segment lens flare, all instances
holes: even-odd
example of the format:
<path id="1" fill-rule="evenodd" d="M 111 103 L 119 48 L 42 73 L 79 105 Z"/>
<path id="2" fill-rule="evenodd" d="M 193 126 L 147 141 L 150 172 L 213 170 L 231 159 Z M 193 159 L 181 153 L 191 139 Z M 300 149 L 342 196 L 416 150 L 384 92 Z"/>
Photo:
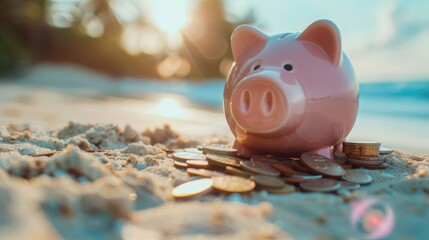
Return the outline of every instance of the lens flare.
<path id="1" fill-rule="evenodd" d="M 351 222 L 355 229 L 366 239 L 379 239 L 388 236 L 392 232 L 395 222 L 394 215 L 393 211 L 390 206 L 379 201 L 375 199 L 364 199 L 362 200 L 356 201 L 351 204 Z"/>
<path id="2" fill-rule="evenodd" d="M 190 1 L 173 1 L 160 0 L 151 2 L 151 14 L 152 12 L 151 18 L 158 28 L 168 34 L 175 34 L 179 32 L 181 28 L 187 23 L 189 14 L 191 7 Z"/>

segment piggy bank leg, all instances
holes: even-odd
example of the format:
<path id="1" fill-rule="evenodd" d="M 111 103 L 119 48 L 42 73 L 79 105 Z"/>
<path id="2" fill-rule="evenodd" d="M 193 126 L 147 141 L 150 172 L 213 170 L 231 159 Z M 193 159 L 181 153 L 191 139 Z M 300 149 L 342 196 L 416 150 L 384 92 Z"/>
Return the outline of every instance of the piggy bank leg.
<path id="1" fill-rule="evenodd" d="M 334 153 L 337 152 L 342 152 L 343 146 L 343 144 L 341 143 L 334 146 Z"/>
<path id="2" fill-rule="evenodd" d="M 259 152 L 254 150 L 243 145 L 237 141 L 235 141 L 233 145 L 233 148 L 237 149 L 237 154 L 244 157 L 250 157 L 258 155 L 263 155 Z"/>
<path id="3" fill-rule="evenodd" d="M 313 152 L 316 153 L 320 155 L 324 156 L 332 160 L 334 160 L 333 147 L 332 146 L 328 147 L 322 148 L 316 151 Z"/>

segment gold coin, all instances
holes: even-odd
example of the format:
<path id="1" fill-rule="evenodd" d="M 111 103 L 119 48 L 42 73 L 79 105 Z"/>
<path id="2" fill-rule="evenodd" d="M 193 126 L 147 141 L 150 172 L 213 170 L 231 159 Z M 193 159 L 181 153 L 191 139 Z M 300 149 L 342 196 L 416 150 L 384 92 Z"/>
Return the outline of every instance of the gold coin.
<path id="1" fill-rule="evenodd" d="M 187 152 L 199 153 L 202 154 L 203 152 L 197 148 L 185 148 L 184 151 Z"/>
<path id="2" fill-rule="evenodd" d="M 210 165 L 209 164 L 206 160 L 187 160 L 186 163 L 189 167 L 194 168 L 206 168 Z"/>
<path id="3" fill-rule="evenodd" d="M 381 143 L 377 142 L 359 141 L 346 141 L 348 142 L 343 142 L 343 152 L 347 154 L 357 155 L 364 156 L 378 156 Z"/>
<path id="4" fill-rule="evenodd" d="M 289 194 L 294 192 L 296 188 L 292 185 L 288 184 L 285 184 L 283 187 L 279 188 L 265 188 L 265 189 L 268 193 L 275 194 Z"/>
<path id="5" fill-rule="evenodd" d="M 292 168 L 285 165 L 283 164 L 275 163 L 270 166 L 274 168 L 281 172 L 284 176 L 288 176 L 290 177 L 294 175 L 295 173 L 295 172 Z"/>
<path id="6" fill-rule="evenodd" d="M 105 152 L 109 150 L 101 149 L 86 149 L 82 151 L 84 151 L 90 153 L 101 152 Z M 31 154 L 29 155 L 33 155 L 35 154 Z"/>
<path id="7" fill-rule="evenodd" d="M 318 174 L 309 173 L 305 172 L 295 171 L 294 175 L 291 177 L 297 178 L 301 178 L 305 180 L 318 179 L 322 178 L 322 175 Z"/>
<path id="8" fill-rule="evenodd" d="M 184 169 L 188 168 L 188 167 L 187 163 L 178 161 L 174 161 L 174 166 L 178 168 L 182 168 Z"/>
<path id="9" fill-rule="evenodd" d="M 347 181 L 362 184 L 368 184 L 372 182 L 373 180 L 371 176 L 367 174 L 361 172 L 357 170 L 347 170 L 343 176 L 342 175 L 342 179 Z"/>
<path id="10" fill-rule="evenodd" d="M 314 172 L 324 175 L 332 177 L 338 177 L 344 175 L 344 169 L 338 164 L 330 159 L 318 154 L 309 152 L 308 152 L 301 154 L 302 163 L 309 168 Z"/>
<path id="11" fill-rule="evenodd" d="M 220 172 L 210 170 L 206 169 L 186 168 L 188 169 L 186 170 L 189 175 L 195 175 L 209 178 L 211 177 L 218 176 L 222 176 L 226 175 Z"/>
<path id="12" fill-rule="evenodd" d="M 293 169 L 297 171 L 313 173 L 314 171 L 308 167 L 306 166 L 302 163 L 304 161 L 300 160 L 302 161 L 294 161 L 290 163 L 290 165 Z"/>
<path id="13" fill-rule="evenodd" d="M 389 166 L 385 163 L 384 163 L 377 165 L 372 165 L 356 164 L 354 163 L 353 165 L 356 167 L 360 167 L 373 170 L 383 170 L 387 168 Z"/>
<path id="14" fill-rule="evenodd" d="M 185 152 L 175 152 L 172 154 L 172 158 L 175 160 L 181 161 L 194 160 L 205 160 L 205 156 L 204 155 L 199 153 Z"/>
<path id="15" fill-rule="evenodd" d="M 258 186 L 272 188 L 280 188 L 284 186 L 285 184 L 282 180 L 276 177 L 269 176 L 263 175 L 255 175 L 251 177 L 251 181 L 252 179 Z"/>
<path id="16" fill-rule="evenodd" d="M 236 167 L 240 167 L 240 163 L 241 159 L 231 156 L 221 155 L 211 154 L 207 154 L 206 157 L 207 161 L 211 164 L 217 166 L 224 167 L 229 166 Z"/>
<path id="17" fill-rule="evenodd" d="M 176 149 L 162 148 L 162 150 L 169 154 L 177 152 L 182 152 L 185 150 L 183 149 Z"/>
<path id="18" fill-rule="evenodd" d="M 31 154 L 28 156 L 35 157 L 40 157 L 45 156 L 49 157 L 55 154 L 57 152 L 44 152 L 46 153 L 41 153 Z"/>
<path id="19" fill-rule="evenodd" d="M 212 180 L 208 178 L 203 178 L 205 179 L 199 179 L 184 183 L 176 187 L 172 190 L 172 196 L 176 198 L 182 198 L 194 196 L 200 194 L 206 193 L 210 191 L 213 185 L 213 180 Z"/>
<path id="20" fill-rule="evenodd" d="M 305 179 L 298 177 L 284 177 L 286 178 L 282 178 L 284 182 L 292 184 L 298 184 L 306 180 L 307 179 Z"/>
<path id="21" fill-rule="evenodd" d="M 354 190 L 358 189 L 360 188 L 360 184 L 359 183 L 351 182 L 345 180 L 341 180 L 343 181 L 340 181 L 341 187 L 341 189 Z"/>
<path id="22" fill-rule="evenodd" d="M 394 150 L 392 148 L 381 146 L 379 152 L 381 155 L 385 155 L 393 153 Z"/>
<path id="23" fill-rule="evenodd" d="M 251 161 L 255 162 L 259 162 L 257 161 L 267 164 L 281 163 L 283 161 L 273 156 L 252 156 L 251 159 Z"/>
<path id="24" fill-rule="evenodd" d="M 207 145 L 209 146 L 204 146 L 202 147 L 202 151 L 207 154 L 214 154 L 225 155 L 236 156 L 237 154 L 237 149 L 232 148 L 224 146 L 225 145 Z"/>
<path id="25" fill-rule="evenodd" d="M 300 187 L 305 190 L 307 191 L 316 192 L 325 192 L 334 191 L 340 188 L 341 184 L 337 181 L 333 179 L 323 178 L 322 179 L 308 180 L 305 181 L 300 183 Z"/>
<path id="26" fill-rule="evenodd" d="M 354 166 L 352 164 L 348 163 L 349 164 L 344 163 L 342 164 L 338 163 L 342 168 L 346 170 L 346 169 L 350 169 Z"/>
<path id="27" fill-rule="evenodd" d="M 384 163 L 384 159 L 372 160 L 360 160 L 349 157 L 348 156 L 347 161 L 348 163 L 360 165 L 379 165 L 383 163 Z"/>
<path id="28" fill-rule="evenodd" d="M 280 172 L 269 165 L 261 162 L 260 161 L 256 162 L 248 161 L 241 161 L 241 167 L 244 169 L 252 172 L 258 174 L 273 176 L 278 177 L 276 176 L 280 176 Z"/>
<path id="29" fill-rule="evenodd" d="M 255 187 L 255 182 L 245 178 L 234 176 L 222 176 L 220 177 L 214 177 L 213 180 L 213 187 L 218 190 L 230 193 L 241 193 L 248 192 L 254 189 Z"/>
<path id="30" fill-rule="evenodd" d="M 364 156 L 356 155 L 346 154 L 347 158 L 350 158 L 358 160 L 369 161 L 384 161 L 385 157 L 381 155 L 377 156 Z"/>
<path id="31" fill-rule="evenodd" d="M 253 175 L 251 173 L 235 167 L 227 166 L 225 168 L 226 172 L 230 174 L 239 176 L 244 177 L 249 177 Z"/>
<path id="32" fill-rule="evenodd" d="M 338 163 L 344 162 L 346 159 L 346 153 L 336 151 L 335 153 L 334 151 L 334 160 Z"/>

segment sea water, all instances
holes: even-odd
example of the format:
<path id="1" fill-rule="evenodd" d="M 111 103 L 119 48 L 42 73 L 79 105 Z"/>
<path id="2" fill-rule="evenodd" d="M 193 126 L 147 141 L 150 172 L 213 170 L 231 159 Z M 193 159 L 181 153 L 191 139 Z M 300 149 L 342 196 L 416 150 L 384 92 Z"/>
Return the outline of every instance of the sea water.
<path id="1" fill-rule="evenodd" d="M 380 141 L 383 145 L 387 145 L 401 150 L 419 153 L 429 153 L 429 80 L 421 80 L 419 81 L 405 81 L 401 82 L 393 81 L 387 81 L 371 83 L 360 83 L 360 103 L 358 117 L 349 138 L 355 140 L 365 140 Z M 202 82 L 182 81 L 165 82 L 155 81 L 143 81 L 124 80 L 120 85 L 119 89 L 124 93 L 130 94 L 131 91 L 142 96 L 146 96 L 156 93 L 166 93 L 180 96 L 195 104 L 218 111 L 222 111 L 224 80 L 210 80 Z"/>
<path id="2" fill-rule="evenodd" d="M 385 81 L 366 83 L 360 83 L 360 104 L 358 116 L 354 127 L 348 139 L 381 141 L 382 144 L 406 151 L 418 153 L 429 153 L 429 80 L 420 80 L 416 81 Z M 108 80 L 105 76 L 71 66 L 43 65 L 33 69 L 22 79 L 12 79 L 3 82 L 43 88 L 53 88 L 75 94 L 84 94 L 88 96 L 114 96 L 124 98 L 140 99 L 147 101 L 159 101 L 159 96 L 165 94 L 179 98 L 189 107 L 207 109 L 222 114 L 224 79 L 208 80 L 198 82 L 189 80 L 163 81 L 157 80 L 124 78 L 114 81 Z"/>

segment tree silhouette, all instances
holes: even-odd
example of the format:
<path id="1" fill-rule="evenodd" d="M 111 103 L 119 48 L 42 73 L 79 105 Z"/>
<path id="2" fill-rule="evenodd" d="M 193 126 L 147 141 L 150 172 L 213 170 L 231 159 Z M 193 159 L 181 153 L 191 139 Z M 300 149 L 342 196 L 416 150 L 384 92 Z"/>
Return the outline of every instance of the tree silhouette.
<path id="1" fill-rule="evenodd" d="M 197 78 L 206 78 L 221 77 L 219 68 L 223 60 L 232 58 L 230 49 L 229 38 L 236 25 L 225 20 L 225 14 L 221 0 L 203 0 L 198 3 L 193 12 L 189 25 L 183 30 L 184 42 L 184 46 L 182 50 L 182 54 L 191 64 L 191 69 L 190 76 Z"/>
<path id="2" fill-rule="evenodd" d="M 229 40 L 233 30 L 240 22 L 236 21 L 230 22 L 226 20 L 222 0 L 202 0 L 198 2 L 190 15 L 190 20 L 188 25 L 182 29 L 184 46 L 170 58 L 171 50 L 166 48 L 158 54 L 147 54 L 141 51 L 131 55 L 121 44 L 121 40 L 126 29 L 134 25 L 137 29 L 149 29 L 156 31 L 154 24 L 148 21 L 140 10 L 139 17 L 132 22 L 123 21 L 117 16 L 114 4 L 130 4 L 136 9 L 138 0 L 123 0 L 119 1 L 105 0 L 73 1 L 31 0 L 0 0 L 0 56 L 0 71 L 11 69 L 24 59 L 28 59 L 35 63 L 41 62 L 72 63 L 97 70 L 115 76 L 159 77 L 159 65 L 163 62 L 164 67 L 175 63 L 178 58 L 182 63 L 187 63 L 188 71 L 170 75 L 167 77 L 206 78 L 218 78 L 223 76 L 232 60 Z M 166 58 L 172 61 L 164 61 Z M 145 34 L 144 30 L 140 34 Z"/>

